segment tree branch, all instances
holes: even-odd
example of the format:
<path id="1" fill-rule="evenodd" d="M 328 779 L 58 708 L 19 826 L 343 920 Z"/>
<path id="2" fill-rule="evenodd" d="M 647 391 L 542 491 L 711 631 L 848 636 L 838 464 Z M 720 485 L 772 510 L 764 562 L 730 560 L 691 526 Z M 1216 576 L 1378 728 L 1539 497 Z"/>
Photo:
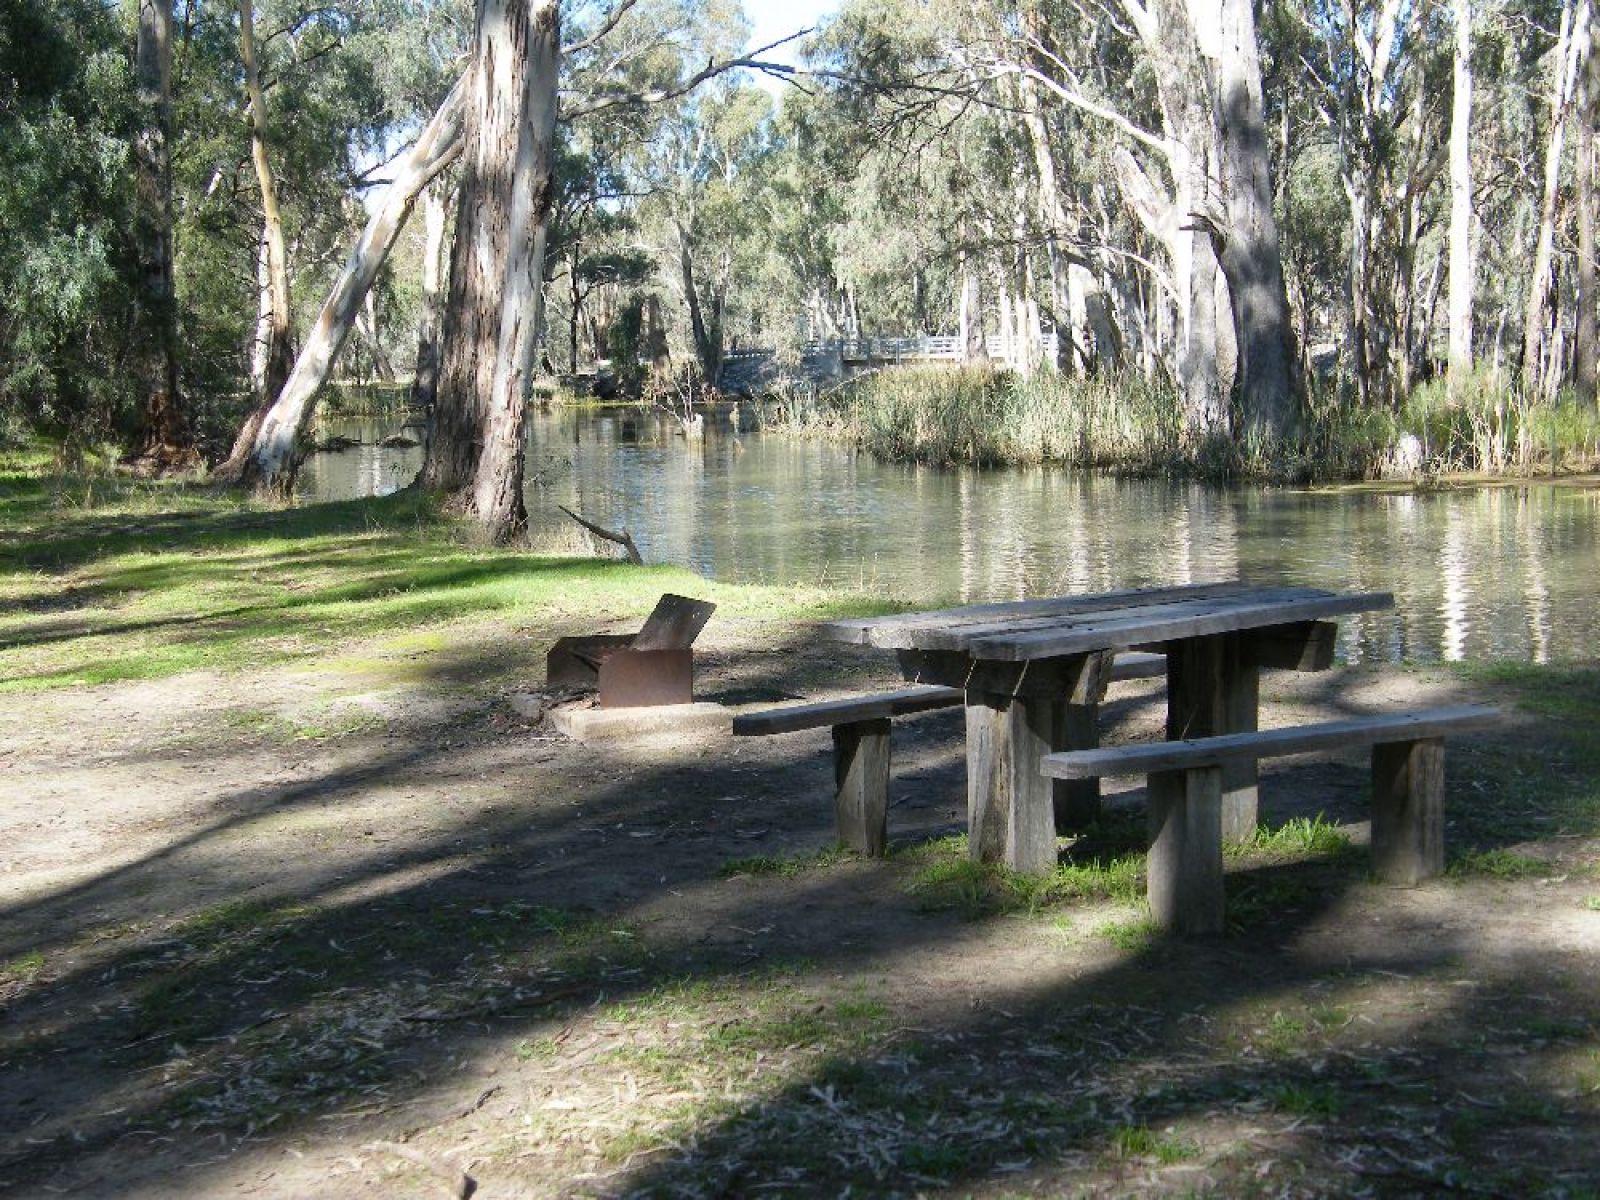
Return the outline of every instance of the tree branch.
<path id="1" fill-rule="evenodd" d="M 556 505 L 562 512 L 597 537 L 623 546 L 629 562 L 635 565 L 645 565 L 630 535 L 624 530 L 619 533 L 608 530 L 583 518 L 576 513 L 562 505 Z"/>
<path id="2" fill-rule="evenodd" d="M 665 102 L 683 96 L 708 80 L 736 69 L 752 69 L 781 79 L 800 73 L 800 68 L 764 60 L 758 56 L 813 32 L 809 28 L 786 36 L 759 48 L 750 55 L 721 61 L 711 61 L 702 69 L 671 87 L 647 92 L 627 92 L 601 96 L 584 105 L 579 105 L 563 111 L 568 118 L 578 118 L 621 106 L 641 106 Z"/>

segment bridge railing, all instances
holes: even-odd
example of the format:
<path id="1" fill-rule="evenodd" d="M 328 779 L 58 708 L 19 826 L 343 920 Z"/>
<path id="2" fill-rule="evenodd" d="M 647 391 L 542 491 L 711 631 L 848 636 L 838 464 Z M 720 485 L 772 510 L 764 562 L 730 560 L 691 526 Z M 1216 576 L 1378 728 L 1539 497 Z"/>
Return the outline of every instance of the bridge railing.
<path id="1" fill-rule="evenodd" d="M 920 335 L 903 337 L 848 338 L 809 341 L 802 346 L 802 354 L 809 359 L 837 355 L 846 362 L 882 362 L 939 360 L 960 361 L 964 356 L 960 337 Z M 732 360 L 770 357 L 777 352 L 771 348 L 746 348 L 726 352 L 723 359 Z M 1002 338 L 987 337 L 986 350 L 990 358 L 999 361 L 1008 361 L 1010 357 Z M 1057 334 L 1051 329 L 1043 334 L 1042 348 L 1044 361 L 1055 361 Z"/>

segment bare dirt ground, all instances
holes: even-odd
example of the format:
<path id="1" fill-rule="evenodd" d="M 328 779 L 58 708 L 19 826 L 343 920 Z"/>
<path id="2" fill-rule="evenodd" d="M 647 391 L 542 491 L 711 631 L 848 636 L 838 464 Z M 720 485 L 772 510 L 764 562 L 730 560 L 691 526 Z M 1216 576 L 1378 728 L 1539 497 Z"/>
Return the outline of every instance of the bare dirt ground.
<path id="1" fill-rule="evenodd" d="M 1063 851 L 1083 871 L 1044 896 L 962 867 L 964 788 L 959 713 L 938 713 L 897 724 L 891 858 L 867 862 L 827 851 L 832 839 L 827 731 L 749 740 L 698 735 L 603 747 L 569 742 L 510 701 L 541 686 L 537 654 L 554 632 L 462 627 L 438 644 L 371 643 L 325 665 L 0 696 L 0 1194 L 122 1196 L 1018 1195 L 1600 1195 L 1600 843 L 1572 833 L 1571 806 L 1594 803 L 1591 740 L 1510 688 L 1454 673 L 1360 669 L 1266 680 L 1263 723 L 1489 695 L 1509 709 L 1506 729 L 1450 748 L 1451 850 L 1474 849 L 1452 876 L 1406 892 L 1366 879 L 1365 759 L 1274 763 L 1263 774 L 1266 823 L 1325 813 L 1338 832 L 1279 840 L 1229 860 L 1230 935 L 1179 942 L 1153 937 L 1125 880 L 1087 866 L 1137 849 L 1139 781 L 1112 782 L 1107 826 Z M 733 703 L 840 693 L 893 679 L 886 660 L 720 620 L 707 629 L 700 692 Z M 1146 683 L 1119 686 L 1106 710 L 1107 739 L 1155 736 L 1161 691 Z M 1594 672 L 1575 683 L 1592 703 Z"/>

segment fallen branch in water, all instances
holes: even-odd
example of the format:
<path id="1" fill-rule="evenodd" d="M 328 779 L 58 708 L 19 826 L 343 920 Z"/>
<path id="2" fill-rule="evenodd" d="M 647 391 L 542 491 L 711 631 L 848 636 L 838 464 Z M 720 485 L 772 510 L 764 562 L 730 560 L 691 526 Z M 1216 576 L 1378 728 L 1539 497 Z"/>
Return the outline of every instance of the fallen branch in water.
<path id="1" fill-rule="evenodd" d="M 608 530 L 585 519 L 564 506 L 557 505 L 561 511 L 594 535 L 603 539 L 623 546 L 627 554 L 629 562 L 635 565 L 644 565 L 644 561 L 630 535 L 624 530 L 619 533 Z"/>

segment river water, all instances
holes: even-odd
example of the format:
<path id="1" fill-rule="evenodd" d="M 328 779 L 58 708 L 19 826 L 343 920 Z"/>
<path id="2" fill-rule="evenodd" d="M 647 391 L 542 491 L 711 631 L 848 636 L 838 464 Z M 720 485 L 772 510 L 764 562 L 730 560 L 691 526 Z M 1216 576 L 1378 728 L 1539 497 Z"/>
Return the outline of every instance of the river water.
<path id="1" fill-rule="evenodd" d="M 536 542 L 570 541 L 575 526 L 556 509 L 563 504 L 601 525 L 629 530 L 647 562 L 671 562 L 717 579 L 740 582 L 832 584 L 869 590 L 924 606 L 1233 578 L 1395 593 L 1395 611 L 1342 619 L 1341 652 L 1351 661 L 1496 659 L 1541 662 L 1593 658 L 1600 629 L 1600 485 L 1550 483 L 1417 493 L 1213 487 L 1040 468 L 978 471 L 885 463 L 838 445 L 737 429 L 739 412 L 712 413 L 703 438 L 686 438 L 668 414 L 624 408 L 536 412 L 531 419 L 527 499 Z M 421 463 L 421 449 L 376 445 L 397 432 L 397 422 L 345 422 L 326 425 L 319 435 L 341 434 L 363 443 L 348 450 L 314 454 L 301 475 L 300 494 L 308 500 L 387 493 L 410 482 Z"/>

